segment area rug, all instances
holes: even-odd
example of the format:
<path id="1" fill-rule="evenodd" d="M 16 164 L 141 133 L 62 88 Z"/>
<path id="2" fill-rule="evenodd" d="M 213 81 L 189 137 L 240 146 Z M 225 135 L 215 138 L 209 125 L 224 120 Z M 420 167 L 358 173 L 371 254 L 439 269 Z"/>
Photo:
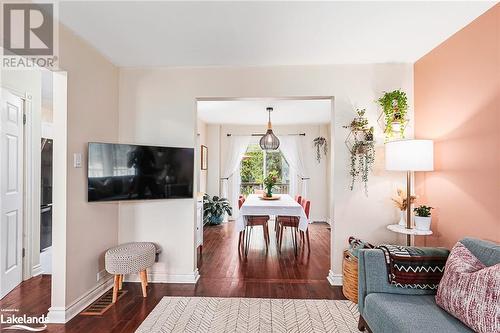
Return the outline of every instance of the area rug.
<path id="1" fill-rule="evenodd" d="M 272 299 L 248 298 L 181 297 L 180 297 L 164 297 L 148 316 L 135 333 L 178 332 L 300 332 L 358 332 L 357 327 L 358 314 L 357 305 L 349 301 L 337 300 Z"/>

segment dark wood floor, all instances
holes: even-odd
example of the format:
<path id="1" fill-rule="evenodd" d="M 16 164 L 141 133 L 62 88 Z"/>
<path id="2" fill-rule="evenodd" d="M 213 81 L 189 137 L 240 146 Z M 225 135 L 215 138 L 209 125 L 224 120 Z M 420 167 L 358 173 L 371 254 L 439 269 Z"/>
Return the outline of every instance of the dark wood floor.
<path id="1" fill-rule="evenodd" d="M 205 227 L 203 253 L 199 258 L 199 269 L 201 277 L 197 284 L 149 284 L 147 299 L 142 297 L 139 283 L 125 283 L 124 288 L 129 291 L 109 310 L 102 316 L 77 316 L 65 325 L 49 325 L 48 332 L 133 332 L 160 300 L 164 296 L 195 296 L 240 297 L 344 299 L 340 287 L 331 287 L 326 279 L 330 265 L 330 231 L 327 224 L 310 224 L 311 251 L 301 250 L 298 256 L 294 256 L 290 232 L 285 234 L 282 253 L 278 254 L 273 231 L 271 233 L 271 245 L 266 254 L 261 227 L 254 229 L 250 250 L 246 259 L 238 254 L 236 235 L 233 222 L 218 226 Z M 23 283 L 0 301 L 0 309 L 20 309 L 18 314 L 38 315 L 46 313 L 50 305 L 50 276 L 39 276 Z"/>

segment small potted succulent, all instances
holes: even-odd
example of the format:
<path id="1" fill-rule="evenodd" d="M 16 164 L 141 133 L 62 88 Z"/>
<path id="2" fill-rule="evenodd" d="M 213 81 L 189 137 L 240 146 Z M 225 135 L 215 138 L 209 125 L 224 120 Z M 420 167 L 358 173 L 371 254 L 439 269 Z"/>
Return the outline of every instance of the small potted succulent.
<path id="1" fill-rule="evenodd" d="M 213 196 L 211 199 L 206 193 L 203 198 L 204 221 L 209 223 L 211 225 L 217 225 L 221 224 L 224 219 L 224 214 L 232 215 L 232 208 L 229 204 L 228 200 L 225 198 L 221 198 L 217 196 Z"/>
<path id="2" fill-rule="evenodd" d="M 418 230 L 424 231 L 428 231 L 430 230 L 431 220 L 431 209 L 433 209 L 433 207 L 422 205 L 419 206 L 415 208 L 414 207 L 415 219 L 414 217 L 415 223 L 415 228 Z"/>

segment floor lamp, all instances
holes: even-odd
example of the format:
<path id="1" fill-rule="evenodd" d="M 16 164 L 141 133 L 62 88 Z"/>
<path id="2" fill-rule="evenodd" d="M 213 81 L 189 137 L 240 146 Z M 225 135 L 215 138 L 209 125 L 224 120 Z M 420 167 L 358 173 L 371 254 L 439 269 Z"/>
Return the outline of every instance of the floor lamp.
<path id="1" fill-rule="evenodd" d="M 419 140 L 413 139 L 411 140 L 402 140 L 392 141 L 385 144 L 385 169 L 392 171 L 406 171 L 406 197 L 407 208 L 406 217 L 406 229 L 412 229 L 411 222 L 412 211 L 411 202 L 411 180 L 412 172 L 425 171 L 433 171 L 433 140 Z M 407 245 L 410 245 L 411 241 L 411 236 L 407 234 L 406 241 Z"/>

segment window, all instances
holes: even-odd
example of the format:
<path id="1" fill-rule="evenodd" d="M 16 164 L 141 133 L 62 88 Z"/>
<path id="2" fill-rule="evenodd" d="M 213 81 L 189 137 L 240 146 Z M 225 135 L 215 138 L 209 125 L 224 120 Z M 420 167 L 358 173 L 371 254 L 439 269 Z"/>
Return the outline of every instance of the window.
<path id="1" fill-rule="evenodd" d="M 244 157 L 242 160 L 240 169 L 241 183 L 240 193 L 245 194 L 249 194 L 258 189 L 262 189 L 262 183 L 265 176 L 270 172 L 275 172 L 278 176 L 278 182 L 275 191 L 277 193 L 288 193 L 289 189 L 289 167 L 287 162 L 283 155 L 279 150 L 273 151 L 263 151 L 258 144 L 251 144 L 248 147 Z"/>

